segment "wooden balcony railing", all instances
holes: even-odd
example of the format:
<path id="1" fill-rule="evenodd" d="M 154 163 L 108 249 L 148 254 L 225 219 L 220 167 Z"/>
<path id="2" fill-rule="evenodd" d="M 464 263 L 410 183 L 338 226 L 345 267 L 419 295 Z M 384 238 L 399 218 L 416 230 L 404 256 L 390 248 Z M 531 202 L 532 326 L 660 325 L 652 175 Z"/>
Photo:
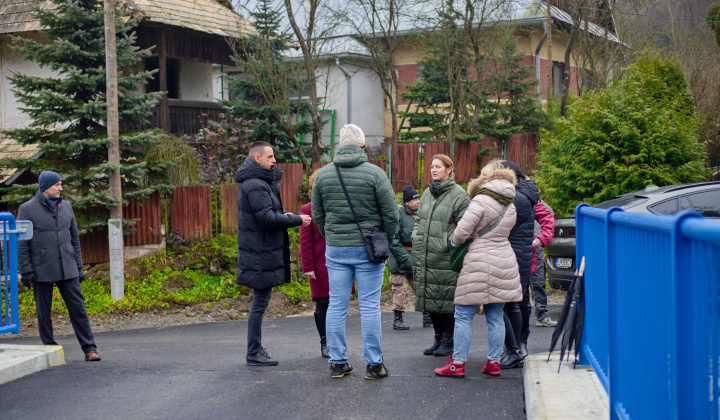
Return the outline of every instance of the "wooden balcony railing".
<path id="1" fill-rule="evenodd" d="M 143 130 L 153 128 L 161 128 L 176 136 L 189 135 L 197 134 L 199 130 L 207 125 L 208 120 L 218 120 L 223 110 L 217 102 L 191 101 L 175 99 L 167 99 L 167 122 L 163 124 L 160 117 L 162 108 L 162 102 L 152 110 L 153 114 L 149 116 L 147 124 L 127 124 L 121 122 L 120 126 L 121 132 Z"/>

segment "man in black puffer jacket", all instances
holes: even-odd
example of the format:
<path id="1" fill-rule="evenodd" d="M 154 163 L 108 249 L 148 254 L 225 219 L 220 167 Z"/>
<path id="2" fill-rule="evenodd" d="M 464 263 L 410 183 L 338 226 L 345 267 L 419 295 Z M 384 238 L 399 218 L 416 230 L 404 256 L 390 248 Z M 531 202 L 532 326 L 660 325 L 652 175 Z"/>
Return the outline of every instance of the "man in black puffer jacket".
<path id="1" fill-rule="evenodd" d="M 248 365 L 272 366 L 278 364 L 277 360 L 271 359 L 261 344 L 261 331 L 262 319 L 271 297 L 272 287 L 291 282 L 288 228 L 299 226 L 309 226 L 312 217 L 305 215 L 297 215 L 284 212 L 280 196 L 280 186 L 283 172 L 275 166 L 275 160 L 272 146 L 265 142 L 256 142 L 251 147 L 248 157 L 235 174 L 235 180 L 242 184 L 237 198 L 238 212 L 238 242 L 237 283 L 254 289 L 252 304 L 248 316 L 247 352 L 246 361 Z"/>
<path id="2" fill-rule="evenodd" d="M 504 308 L 505 312 L 506 336 L 505 341 L 507 352 L 500 362 L 500 368 L 507 368 L 522 367 L 524 358 L 527 354 L 527 342 L 529 334 L 529 323 L 531 312 L 531 307 L 529 297 L 529 290 L 533 253 L 532 241 L 534 236 L 535 206 L 539 199 L 539 192 L 535 181 L 526 178 L 517 164 L 504 160 L 503 166 L 514 171 L 518 180 L 514 202 L 517 213 L 516 223 L 510 233 L 509 239 L 517 259 L 523 292 L 523 301 L 507 303 Z"/>

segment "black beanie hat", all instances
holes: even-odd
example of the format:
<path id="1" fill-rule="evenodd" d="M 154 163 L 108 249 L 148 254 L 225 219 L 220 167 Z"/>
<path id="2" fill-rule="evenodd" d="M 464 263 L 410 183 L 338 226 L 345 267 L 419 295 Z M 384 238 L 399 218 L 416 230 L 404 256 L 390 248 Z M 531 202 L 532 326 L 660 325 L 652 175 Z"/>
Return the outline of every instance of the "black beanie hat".
<path id="1" fill-rule="evenodd" d="M 51 171 L 44 171 L 40 174 L 38 182 L 39 186 L 39 190 L 41 193 L 45 191 L 57 183 L 62 181 L 60 175 L 55 172 Z"/>
<path id="2" fill-rule="evenodd" d="M 412 185 L 406 185 L 403 189 L 403 194 L 402 199 L 404 204 L 405 203 L 411 201 L 414 199 L 419 198 L 419 195 Z"/>
<path id="3" fill-rule="evenodd" d="M 510 169 L 514 171 L 518 180 L 522 180 L 526 179 L 525 175 L 523 174 L 521 169 L 518 165 L 513 162 L 507 161 L 502 161 L 502 166 L 508 169 Z"/>

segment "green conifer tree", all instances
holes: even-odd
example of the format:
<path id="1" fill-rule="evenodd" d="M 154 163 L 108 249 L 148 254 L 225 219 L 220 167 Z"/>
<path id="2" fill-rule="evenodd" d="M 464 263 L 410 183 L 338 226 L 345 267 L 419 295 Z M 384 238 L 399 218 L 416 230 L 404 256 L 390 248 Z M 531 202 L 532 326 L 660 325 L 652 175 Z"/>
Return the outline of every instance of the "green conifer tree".
<path id="1" fill-rule="evenodd" d="M 476 108 L 484 111 L 489 108 L 485 92 L 475 89 L 478 84 L 470 81 L 469 74 L 470 62 L 468 41 L 454 19 L 452 13 L 440 11 L 440 26 L 437 31 L 421 37 L 426 52 L 418 63 L 418 77 L 413 83 L 405 85 L 408 93 L 401 93 L 401 98 L 416 106 L 413 110 L 409 106 L 398 114 L 402 117 L 399 138 L 404 139 L 416 139 L 422 141 L 450 141 L 449 134 L 455 139 L 479 139 L 483 137 L 476 133 L 486 131 L 488 123 L 492 118 L 485 118 L 487 114 L 481 111 L 476 126 L 484 126 L 478 130 L 474 130 L 471 113 Z M 416 128 L 425 128 L 426 130 L 413 130 Z M 404 124 L 407 120 L 409 127 Z"/>
<path id="2" fill-rule="evenodd" d="M 250 121 L 251 141 L 265 141 L 275 146 L 275 154 L 279 161 L 300 161 L 307 164 L 306 154 L 300 139 L 304 134 L 312 133 L 312 122 L 310 118 L 305 118 L 309 113 L 308 102 L 302 99 L 307 89 L 307 79 L 302 76 L 298 63 L 284 58 L 284 53 L 290 49 L 290 38 L 280 31 L 282 17 L 279 11 L 273 8 L 270 0 L 260 0 L 256 10 L 250 13 L 258 34 L 238 40 L 236 47 L 237 54 L 233 58 L 242 73 L 248 76 L 243 78 L 229 78 L 231 91 L 237 96 L 235 100 L 223 102 L 229 120 L 240 119 Z"/>
<path id="3" fill-rule="evenodd" d="M 493 102 L 493 107 L 499 117 L 495 130 L 495 136 L 507 139 L 518 133 L 536 133 L 547 123 L 547 115 L 540 109 L 535 92 L 538 81 L 533 77 L 533 68 L 522 62 L 526 54 L 518 50 L 516 37 L 511 34 L 501 45 L 497 56 L 492 61 L 493 70 L 489 72 L 486 82 L 488 88 L 498 100 Z"/>
<path id="4" fill-rule="evenodd" d="M 109 208 L 116 205 L 108 193 L 108 177 L 112 167 L 107 161 L 108 140 L 106 126 L 106 73 L 103 2 L 96 0 L 53 0 L 58 7 L 54 10 L 35 10 L 34 15 L 46 29 L 42 34 L 51 42 L 38 42 L 27 38 L 15 37 L 12 48 L 26 58 L 54 71 L 55 77 L 39 77 L 16 73 L 9 79 L 30 121 L 29 127 L 4 132 L 23 145 L 38 144 L 43 154 L 37 159 L 7 159 L 0 162 L 0 166 L 28 170 L 37 175 L 44 170 L 54 170 L 63 176 L 64 198 L 73 204 L 80 232 L 85 232 L 107 225 Z M 143 123 L 159 99 L 160 93 L 137 93 L 152 75 L 148 71 L 132 72 L 133 66 L 150 52 L 136 47 L 132 20 L 117 13 L 116 26 L 119 104 L 119 118 L 121 122 Z M 120 139 L 123 180 L 123 200 L 147 196 L 154 190 L 148 183 L 162 183 L 165 169 L 173 165 L 173 161 L 157 161 L 150 165 L 142 160 L 142 149 L 160 139 L 161 132 L 152 130 L 142 132 L 122 133 Z M 6 189 L 2 200 L 12 203 L 20 203 L 32 197 L 37 191 L 36 184 Z"/>

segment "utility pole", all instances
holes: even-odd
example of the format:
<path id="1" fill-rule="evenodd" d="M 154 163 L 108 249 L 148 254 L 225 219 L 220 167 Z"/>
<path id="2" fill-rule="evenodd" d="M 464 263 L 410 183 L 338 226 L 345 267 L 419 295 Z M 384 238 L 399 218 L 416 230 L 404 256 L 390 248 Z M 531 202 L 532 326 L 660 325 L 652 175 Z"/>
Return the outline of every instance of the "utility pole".
<path id="1" fill-rule="evenodd" d="M 124 272 L 122 222 L 122 217 L 120 159 L 119 132 L 118 97 L 117 67 L 115 21 L 115 0 L 104 0 L 105 45 L 106 49 L 106 77 L 107 119 L 106 124 L 108 140 L 108 163 L 114 167 L 109 176 L 109 193 L 116 201 L 117 205 L 110 209 L 110 218 L 108 222 L 108 226 L 110 257 L 111 297 L 115 300 L 121 299 L 124 294 Z"/>
<path id="2" fill-rule="evenodd" d="M 547 30 L 546 42 L 547 42 L 547 101 L 549 102 L 553 94 L 554 87 L 553 84 L 553 71 L 552 48 L 552 27 L 551 0 L 546 0 L 546 8 Z"/>

